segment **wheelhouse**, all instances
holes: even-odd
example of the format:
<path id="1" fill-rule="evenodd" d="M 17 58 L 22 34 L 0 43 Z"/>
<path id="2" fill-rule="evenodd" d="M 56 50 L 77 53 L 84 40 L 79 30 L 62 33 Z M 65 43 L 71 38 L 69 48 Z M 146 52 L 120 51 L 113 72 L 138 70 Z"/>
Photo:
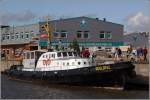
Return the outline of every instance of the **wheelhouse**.
<path id="1" fill-rule="evenodd" d="M 34 69 L 39 58 L 44 52 L 45 54 L 45 51 L 27 51 L 23 53 L 23 61 L 24 69 L 28 69 L 33 68 Z"/>

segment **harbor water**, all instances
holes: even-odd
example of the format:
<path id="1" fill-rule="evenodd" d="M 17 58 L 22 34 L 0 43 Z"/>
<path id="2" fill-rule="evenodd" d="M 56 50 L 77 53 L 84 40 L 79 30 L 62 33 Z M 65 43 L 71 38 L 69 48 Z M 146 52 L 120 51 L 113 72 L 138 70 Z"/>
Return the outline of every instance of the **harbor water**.
<path id="1" fill-rule="evenodd" d="M 30 81 L 28 81 L 14 80 L 9 78 L 5 75 L 1 75 L 1 98 L 4 99 L 145 99 L 149 98 L 149 91 L 147 90 L 139 90 L 135 88 L 135 89 L 126 90 L 106 89 L 98 87 L 92 87 L 76 86 L 58 85 L 52 85 L 45 83 L 34 83 Z"/>

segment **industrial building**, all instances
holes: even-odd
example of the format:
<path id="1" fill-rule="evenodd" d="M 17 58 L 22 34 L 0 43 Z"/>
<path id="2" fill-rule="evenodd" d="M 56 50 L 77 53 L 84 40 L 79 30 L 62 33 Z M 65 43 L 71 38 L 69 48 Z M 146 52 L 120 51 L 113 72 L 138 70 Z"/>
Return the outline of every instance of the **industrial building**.
<path id="1" fill-rule="evenodd" d="M 68 47 L 71 42 L 75 39 L 77 40 L 81 48 L 83 46 L 93 50 L 97 48 L 105 47 L 109 47 L 120 46 L 124 45 L 123 40 L 123 29 L 124 29 L 123 25 L 110 22 L 108 22 L 105 18 L 102 20 L 97 19 L 99 18 L 92 18 L 86 17 L 82 16 L 84 17 L 79 17 L 63 19 L 49 21 L 50 28 L 52 33 L 51 36 L 51 42 L 53 47 L 57 47 L 60 43 L 63 47 Z M 43 25 L 47 22 L 37 22 L 39 23 L 28 25 L 18 26 L 14 27 L 6 26 L 1 26 L 1 45 L 2 51 L 6 54 L 20 54 L 28 47 L 29 50 L 45 49 L 47 46 L 47 38 L 42 36 L 48 33 L 43 29 Z"/>
<path id="2" fill-rule="evenodd" d="M 146 47 L 149 48 L 149 39 L 150 41 L 149 36 L 149 32 L 144 32 L 140 33 L 132 33 L 124 35 L 124 44 L 126 45 L 130 45 L 134 47 L 135 48 L 142 47 L 142 48 Z"/>
<path id="3" fill-rule="evenodd" d="M 53 32 L 52 37 L 52 45 L 54 46 L 59 45 L 60 41 L 64 47 L 68 47 L 69 44 L 75 39 L 77 40 L 80 46 L 82 46 L 90 48 L 105 47 L 122 46 L 123 44 L 123 25 L 118 24 L 110 22 L 109 22 L 104 18 L 103 20 L 99 20 L 98 18 L 78 17 L 76 17 L 74 18 L 63 19 L 57 20 L 49 21 L 49 24 Z M 47 46 L 47 39 L 40 38 L 39 45 L 42 47 Z M 45 29 L 44 31 L 42 27 L 45 23 L 46 22 L 40 22 L 39 24 L 40 28 L 40 32 L 41 34 L 45 33 Z"/>

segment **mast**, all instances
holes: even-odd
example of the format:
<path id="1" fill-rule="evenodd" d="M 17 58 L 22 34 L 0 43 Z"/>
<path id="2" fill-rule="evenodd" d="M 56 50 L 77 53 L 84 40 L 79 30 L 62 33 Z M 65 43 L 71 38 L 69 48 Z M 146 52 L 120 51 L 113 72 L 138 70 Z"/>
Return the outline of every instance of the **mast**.
<path id="1" fill-rule="evenodd" d="M 46 25 L 45 23 L 44 27 L 48 35 L 48 46 L 47 44 L 48 51 L 52 51 L 51 46 L 51 34 L 52 30 L 49 26 L 49 21 L 48 23 L 49 20 L 47 16 L 46 21 Z"/>

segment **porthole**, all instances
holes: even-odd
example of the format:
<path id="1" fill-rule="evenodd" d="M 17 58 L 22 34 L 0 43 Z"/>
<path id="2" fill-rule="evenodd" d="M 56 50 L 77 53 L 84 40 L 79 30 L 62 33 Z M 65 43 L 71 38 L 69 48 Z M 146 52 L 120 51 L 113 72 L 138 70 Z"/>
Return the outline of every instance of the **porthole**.
<path id="1" fill-rule="evenodd" d="M 78 62 L 78 65 L 82 64 L 80 63 L 82 62 Z"/>
<path id="2" fill-rule="evenodd" d="M 83 63 L 86 64 L 86 62 Z"/>
<path id="3" fill-rule="evenodd" d="M 67 66 L 69 66 L 69 62 L 68 61 Z"/>

